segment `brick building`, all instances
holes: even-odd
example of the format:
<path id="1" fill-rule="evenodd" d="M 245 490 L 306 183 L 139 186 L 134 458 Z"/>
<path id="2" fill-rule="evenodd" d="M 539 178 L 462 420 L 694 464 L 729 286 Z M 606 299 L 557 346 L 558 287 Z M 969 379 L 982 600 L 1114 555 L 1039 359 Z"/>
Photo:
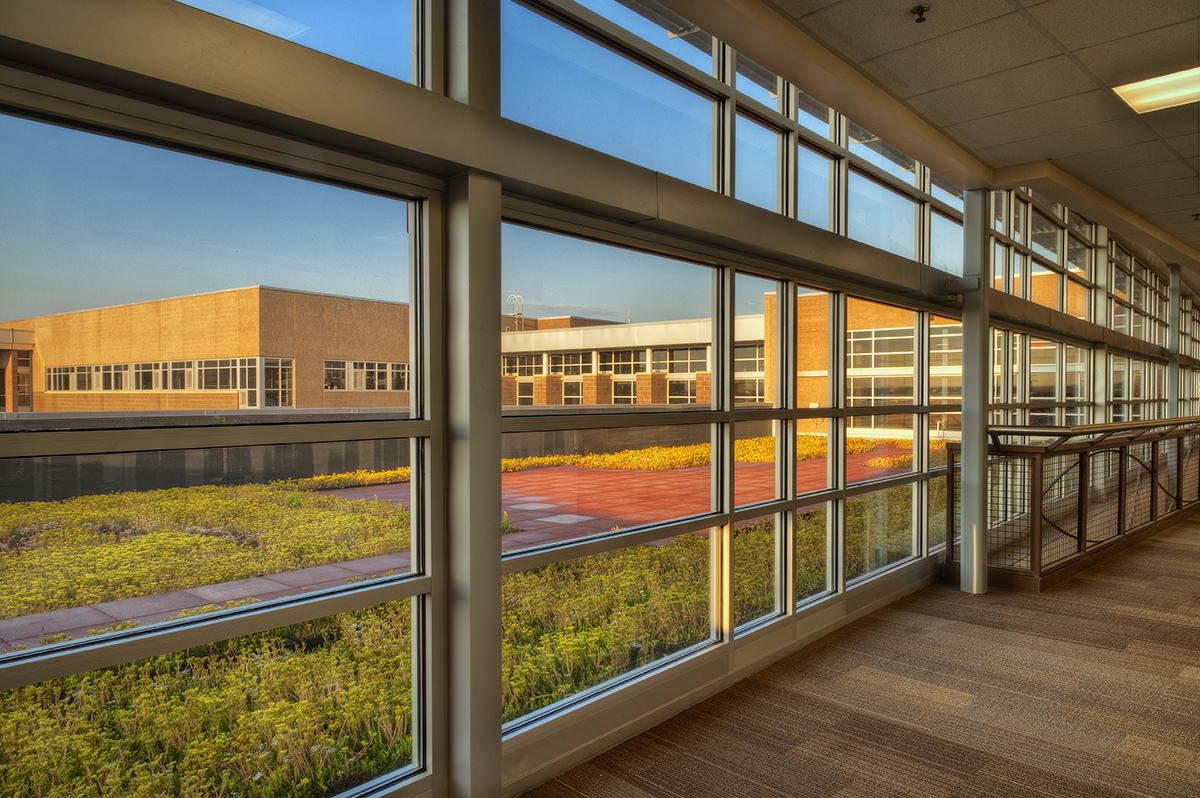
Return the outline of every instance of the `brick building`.
<path id="1" fill-rule="evenodd" d="M 18 320 L 0 323 L 0 362 L 5 372 L 5 411 L 67 412 L 216 410 L 265 407 L 358 408 L 407 406 L 409 402 L 409 317 L 407 304 L 342 297 L 259 286 Z M 27 367 L 30 388 L 24 396 L 17 385 Z"/>

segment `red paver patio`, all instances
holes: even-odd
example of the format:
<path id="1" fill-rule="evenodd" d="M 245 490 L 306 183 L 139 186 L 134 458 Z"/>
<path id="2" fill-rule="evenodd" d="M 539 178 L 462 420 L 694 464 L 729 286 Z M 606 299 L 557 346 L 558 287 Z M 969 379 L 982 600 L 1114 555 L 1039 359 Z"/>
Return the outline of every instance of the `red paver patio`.
<path id="1" fill-rule="evenodd" d="M 501 537 L 502 549 L 511 551 L 704 513 L 710 510 L 711 466 L 661 471 L 639 471 L 562 466 L 502 474 L 501 508 L 520 531 Z M 342 585 L 353 580 L 409 571 L 409 553 L 404 552 L 122 600 L 0 620 L 0 652 L 21 645 L 35 646 L 43 638 L 58 634 L 78 638 L 122 622 L 155 623 L 177 615 L 182 611 L 231 601 L 264 600 Z M 733 475 L 738 506 L 776 499 L 774 463 L 737 463 Z M 868 454 L 847 457 L 847 478 L 851 484 L 908 472 L 910 467 L 874 468 L 865 465 L 871 458 L 912 454 L 891 444 Z M 321 491 L 351 499 L 383 501 L 408 506 L 411 494 L 409 483 Z M 797 487 L 802 493 L 826 488 L 826 460 L 811 460 L 797 463 Z"/>

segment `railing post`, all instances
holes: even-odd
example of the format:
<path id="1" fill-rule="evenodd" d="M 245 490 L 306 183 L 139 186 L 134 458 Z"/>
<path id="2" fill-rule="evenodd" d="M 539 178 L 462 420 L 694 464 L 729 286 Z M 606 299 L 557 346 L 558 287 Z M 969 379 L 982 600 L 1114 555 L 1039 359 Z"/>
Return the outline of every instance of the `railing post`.
<path id="1" fill-rule="evenodd" d="M 1030 543 L 1031 548 L 1030 552 L 1031 574 L 1036 579 L 1041 577 L 1042 547 L 1043 482 L 1043 456 L 1039 454 L 1030 457 L 1031 466 L 1030 485 L 1030 512 L 1031 516 Z"/>
<path id="2" fill-rule="evenodd" d="M 1127 524 L 1128 500 L 1126 493 L 1127 481 L 1126 477 L 1128 454 L 1128 446 L 1126 445 L 1118 448 L 1118 536 L 1124 536 Z"/>
<path id="3" fill-rule="evenodd" d="M 1159 493 L 1160 489 L 1158 477 L 1159 473 L 1159 446 L 1162 441 L 1151 441 L 1150 470 L 1150 519 L 1153 521 L 1159 519 Z"/>
<path id="4" fill-rule="evenodd" d="M 1080 452 L 1077 460 L 1078 476 L 1078 489 L 1077 551 L 1082 554 L 1087 551 L 1088 517 L 1090 506 L 1090 457 L 1088 452 Z"/>

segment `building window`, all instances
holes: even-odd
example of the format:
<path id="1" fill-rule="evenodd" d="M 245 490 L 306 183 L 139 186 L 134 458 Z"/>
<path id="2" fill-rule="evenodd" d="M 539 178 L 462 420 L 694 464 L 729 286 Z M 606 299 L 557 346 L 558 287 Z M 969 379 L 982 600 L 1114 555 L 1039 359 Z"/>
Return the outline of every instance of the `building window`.
<path id="1" fill-rule="evenodd" d="M 707 351 L 705 347 L 654 349 L 652 355 L 652 367 L 654 372 L 665 372 L 675 374 L 682 374 L 708 371 L 707 362 Z"/>
<path id="2" fill-rule="evenodd" d="M 264 358 L 264 406 L 269 407 L 291 407 L 293 403 L 293 369 L 292 358 Z"/>
<path id="3" fill-rule="evenodd" d="M 347 386 L 346 377 L 346 361 L 338 361 L 326 360 L 324 363 L 324 390 L 346 390 Z"/>
<path id="4" fill-rule="evenodd" d="M 763 343 L 756 344 L 739 344 L 735 347 L 734 358 L 734 373 L 748 372 L 755 373 L 763 373 L 765 366 L 765 348 Z"/>
<path id="5" fill-rule="evenodd" d="M 542 354 L 505 355 L 503 359 L 503 374 L 522 377 L 534 376 L 542 373 Z"/>
<path id="6" fill-rule="evenodd" d="M 517 385 L 517 405 L 533 405 L 533 382 L 519 382 Z"/>
<path id="7" fill-rule="evenodd" d="M 622 350 L 599 352 L 599 373 L 622 374 L 629 374 L 642 373 L 646 371 L 646 352 L 642 349 L 636 350 Z"/>
<path id="8" fill-rule="evenodd" d="M 636 382 L 632 380 L 620 380 L 613 382 L 612 386 L 613 392 L 613 404 L 636 404 Z"/>
<path id="9" fill-rule="evenodd" d="M 694 380 L 676 379 L 672 379 L 667 382 L 669 404 L 690 404 L 697 402 L 696 384 Z"/>
<path id="10" fill-rule="evenodd" d="M 568 352 L 566 353 L 551 353 L 550 358 L 549 373 L 567 376 L 576 376 L 592 373 L 592 352 Z"/>
<path id="11" fill-rule="evenodd" d="M 410 376 L 409 364 L 405 363 L 392 363 L 390 366 L 391 390 L 400 391 L 405 391 L 409 390 L 409 374 Z"/>
<path id="12" fill-rule="evenodd" d="M 578 405 L 582 404 L 582 384 L 579 382 L 563 382 L 563 405 Z"/>
<path id="13" fill-rule="evenodd" d="M 170 390 L 191 390 L 193 387 L 193 365 L 192 361 L 172 361 L 169 365 L 169 382 Z M 164 364 L 165 370 L 169 364 Z"/>
<path id="14" fill-rule="evenodd" d="M 79 391 L 88 391 L 92 390 L 93 380 L 92 381 L 93 371 L 93 367 L 89 366 L 80 366 L 74 368 L 74 380 L 73 389 Z"/>
<path id="15" fill-rule="evenodd" d="M 202 390 L 228 390 L 236 388 L 236 361 L 231 359 L 197 361 L 197 373 L 196 388 Z"/>

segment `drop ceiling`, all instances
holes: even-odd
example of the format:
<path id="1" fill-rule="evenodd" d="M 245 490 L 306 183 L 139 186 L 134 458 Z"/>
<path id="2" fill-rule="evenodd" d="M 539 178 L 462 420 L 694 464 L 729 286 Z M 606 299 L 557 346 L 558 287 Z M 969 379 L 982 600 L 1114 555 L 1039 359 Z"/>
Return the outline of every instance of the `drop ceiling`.
<path id="1" fill-rule="evenodd" d="M 765 6 L 819 42 L 994 171 L 1048 161 L 1192 248 L 1200 249 L 1200 187 L 1200 106 L 1193 104 L 1138 116 L 1112 91 L 1111 87 L 1197 66 L 1200 61 L 1200 4 L 1195 0 L 919 0 L 930 8 L 919 25 L 911 12 L 915 0 L 763 0 Z"/>

